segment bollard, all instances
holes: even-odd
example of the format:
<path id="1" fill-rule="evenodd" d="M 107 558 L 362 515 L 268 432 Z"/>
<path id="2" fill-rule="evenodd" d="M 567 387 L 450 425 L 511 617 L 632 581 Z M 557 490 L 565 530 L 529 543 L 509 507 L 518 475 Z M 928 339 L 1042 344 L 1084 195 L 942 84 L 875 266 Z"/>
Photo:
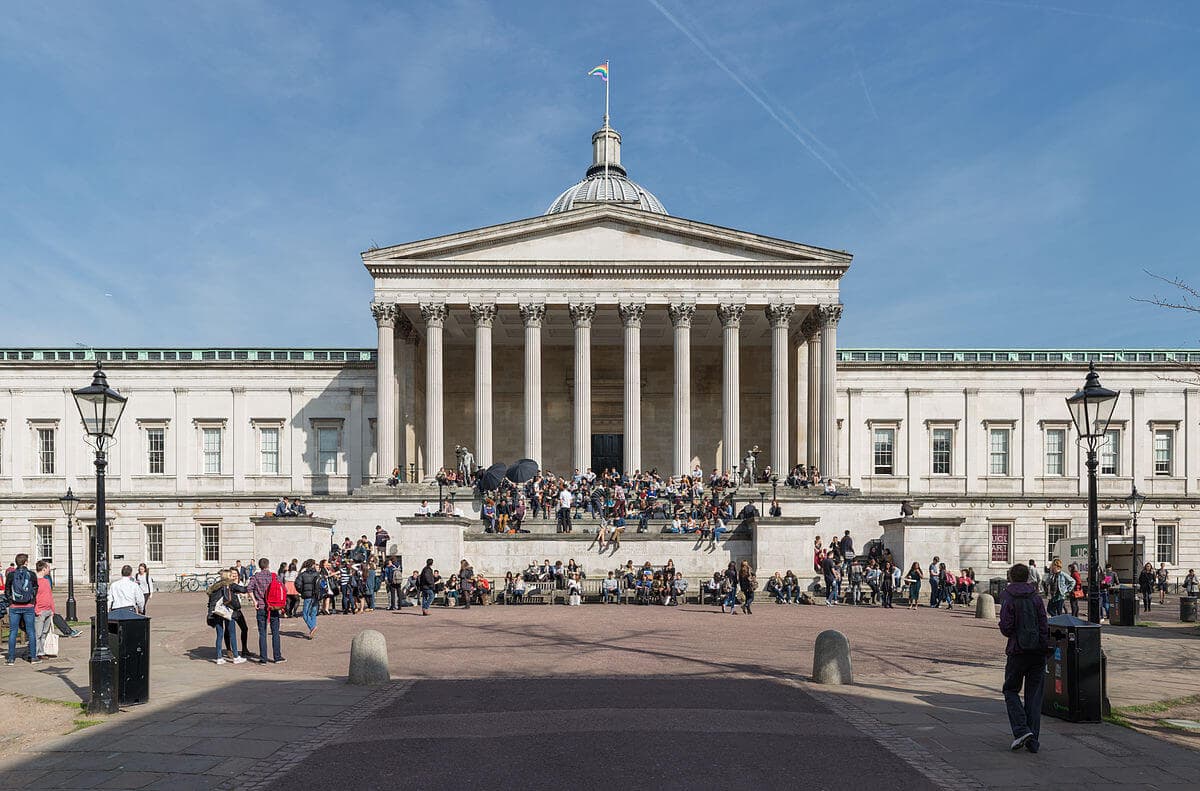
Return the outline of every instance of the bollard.
<path id="1" fill-rule="evenodd" d="M 995 600 L 993 596 L 986 593 L 976 595 L 976 608 L 975 617 L 978 619 L 995 619 L 996 615 Z"/>
<path id="2" fill-rule="evenodd" d="M 835 630 L 825 630 L 817 636 L 815 644 L 812 681 L 817 684 L 840 685 L 853 683 L 849 641 L 843 634 Z"/>
<path id="3" fill-rule="evenodd" d="M 386 639 L 380 632 L 373 630 L 364 630 L 353 638 L 351 646 L 349 674 L 349 683 L 355 685 L 370 686 L 388 683 L 390 679 L 388 663 Z"/>

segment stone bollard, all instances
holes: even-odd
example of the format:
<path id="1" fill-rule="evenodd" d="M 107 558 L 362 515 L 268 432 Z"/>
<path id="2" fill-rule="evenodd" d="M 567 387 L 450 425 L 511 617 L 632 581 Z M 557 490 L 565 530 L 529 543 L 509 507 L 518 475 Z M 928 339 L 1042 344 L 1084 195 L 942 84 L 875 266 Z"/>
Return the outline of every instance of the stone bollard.
<path id="1" fill-rule="evenodd" d="M 813 681 L 819 684 L 840 685 L 853 683 L 849 641 L 843 634 L 835 630 L 825 630 L 817 636 L 814 650 Z"/>
<path id="2" fill-rule="evenodd" d="M 375 630 L 364 630 L 353 638 L 351 648 L 349 674 L 349 683 L 353 685 L 370 686 L 388 683 L 390 679 L 386 639 L 381 633 Z"/>
<path id="3" fill-rule="evenodd" d="M 976 608 L 975 617 L 978 619 L 990 619 L 994 620 L 996 617 L 995 598 L 990 594 L 986 593 L 976 595 Z"/>

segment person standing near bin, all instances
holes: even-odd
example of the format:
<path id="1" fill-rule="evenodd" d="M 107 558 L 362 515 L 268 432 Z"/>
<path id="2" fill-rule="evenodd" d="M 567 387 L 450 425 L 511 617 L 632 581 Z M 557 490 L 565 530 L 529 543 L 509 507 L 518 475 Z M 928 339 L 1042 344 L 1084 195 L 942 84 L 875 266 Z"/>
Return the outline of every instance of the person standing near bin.
<path id="1" fill-rule="evenodd" d="M 269 628 L 271 634 L 273 658 L 274 662 L 279 663 L 286 661 L 281 655 L 280 638 L 280 611 L 286 602 L 282 582 L 269 570 L 270 562 L 266 557 L 259 559 L 259 570 L 250 580 L 247 589 L 255 600 L 257 624 L 259 635 L 259 664 L 267 664 L 267 632 Z"/>
<path id="2" fill-rule="evenodd" d="M 146 604 L 146 600 L 141 588 L 133 578 L 133 567 L 127 564 L 122 567 L 120 579 L 110 585 L 108 590 L 107 601 L 109 612 L 125 612 L 142 613 Z"/>
<path id="3" fill-rule="evenodd" d="M 1036 587 L 1029 582 L 1029 567 L 1018 563 L 1009 570 L 1007 587 L 1003 593 L 999 623 L 1002 634 L 1007 637 L 1005 670 L 1002 690 L 1013 737 L 1010 747 L 1014 752 L 1023 748 L 1035 754 L 1040 748 L 1040 718 L 1044 687 L 1046 660 L 1049 647 L 1049 629 L 1046 609 Z M 1019 694 L 1024 687 L 1024 702 Z"/>
<path id="4" fill-rule="evenodd" d="M 1197 597 L 1200 592 L 1200 583 L 1194 569 L 1189 569 L 1188 573 L 1183 582 L 1182 586 L 1186 596 L 1191 597 Z"/>
<path id="5" fill-rule="evenodd" d="M 1143 612 L 1150 612 L 1153 594 L 1153 590 L 1156 578 L 1155 572 L 1151 563 L 1147 562 L 1136 580 L 1143 600 Z"/>

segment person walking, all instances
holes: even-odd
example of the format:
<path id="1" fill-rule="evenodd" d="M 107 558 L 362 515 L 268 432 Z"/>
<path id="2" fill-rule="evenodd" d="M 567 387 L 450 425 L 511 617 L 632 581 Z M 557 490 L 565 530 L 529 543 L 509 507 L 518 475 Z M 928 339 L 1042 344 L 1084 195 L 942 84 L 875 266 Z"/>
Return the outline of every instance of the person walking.
<path id="1" fill-rule="evenodd" d="M 908 605 L 910 610 L 914 610 L 918 608 L 920 591 L 923 574 L 919 562 L 913 562 L 907 575 L 906 581 L 909 588 L 908 594 L 909 598 Z"/>
<path id="2" fill-rule="evenodd" d="M 725 594 L 721 606 L 721 612 L 725 613 L 725 607 L 728 606 L 731 615 L 736 615 L 737 596 L 738 588 L 738 573 L 734 562 L 730 561 L 724 574 L 723 587 Z"/>
<path id="3" fill-rule="evenodd" d="M 207 623 L 215 629 L 216 636 L 215 645 L 216 652 L 215 663 L 219 665 L 227 664 L 222 649 L 223 644 L 229 644 L 233 663 L 240 664 L 247 661 L 244 656 L 239 655 L 237 635 L 235 631 L 234 613 L 238 612 L 239 606 L 237 594 L 247 592 L 246 588 L 238 583 L 236 576 L 237 572 L 232 570 L 221 570 L 220 579 L 207 589 L 208 600 L 207 609 Z"/>
<path id="4" fill-rule="evenodd" d="M 473 569 L 465 558 L 460 562 L 460 569 L 458 575 L 458 581 L 460 593 L 460 602 L 464 609 L 469 609 L 471 605 L 471 600 L 475 587 L 475 577 Z"/>
<path id="5" fill-rule="evenodd" d="M 1169 581 L 1169 571 L 1164 563 L 1161 563 L 1156 573 L 1155 587 L 1159 593 L 1159 605 L 1165 605 L 1165 599 L 1168 591 Z"/>
<path id="6" fill-rule="evenodd" d="M 758 586 L 757 580 L 752 568 L 747 560 L 743 560 L 740 566 L 738 576 L 738 583 L 744 597 L 744 601 L 741 608 L 745 614 L 752 614 L 752 606 L 755 592 Z"/>
<path id="7" fill-rule="evenodd" d="M 1200 592 L 1200 580 L 1198 580 L 1196 573 L 1194 569 L 1189 569 L 1182 585 L 1185 595 L 1189 597 L 1196 597 Z"/>
<path id="8" fill-rule="evenodd" d="M 1049 616 L 1055 616 L 1063 614 L 1067 596 L 1072 590 L 1074 586 L 1074 580 L 1064 571 L 1061 560 L 1056 557 L 1052 562 L 1044 583 L 1047 590 L 1049 602 L 1047 608 Z"/>
<path id="9" fill-rule="evenodd" d="M 38 585 L 35 600 L 35 630 L 37 637 L 36 645 L 39 651 L 39 658 L 47 656 L 58 656 L 57 637 L 51 640 L 53 628 L 54 605 L 50 562 L 46 560 L 38 560 L 35 566 L 38 580 Z"/>
<path id="10" fill-rule="evenodd" d="M 395 611 L 400 609 L 405 581 L 402 571 L 394 558 L 388 558 L 382 572 L 384 583 L 388 590 L 388 611 Z"/>
<path id="11" fill-rule="evenodd" d="M 836 568 L 838 564 L 832 553 L 825 555 L 820 562 L 820 566 L 826 590 L 826 606 L 832 606 L 837 604 L 837 593 Z"/>
<path id="12" fill-rule="evenodd" d="M 929 566 L 928 571 L 928 576 L 930 587 L 930 601 L 929 606 L 933 608 L 939 607 L 941 602 L 941 592 L 939 588 L 940 572 L 940 557 L 935 556 Z"/>
<path id="13" fill-rule="evenodd" d="M 154 591 L 154 584 L 149 571 L 147 564 L 141 563 L 138 567 L 134 580 L 142 591 L 143 597 L 143 604 L 141 610 L 143 615 L 147 614 L 148 603 Z"/>
<path id="14" fill-rule="evenodd" d="M 421 607 L 421 616 L 428 616 L 430 607 L 432 603 L 437 582 L 437 578 L 433 567 L 434 561 L 431 557 L 426 562 L 425 566 L 420 573 L 419 584 Z"/>
<path id="15" fill-rule="evenodd" d="M 133 567 L 127 564 L 121 568 L 121 578 L 109 586 L 107 597 L 107 604 L 110 613 L 128 612 L 133 613 L 141 613 L 145 605 L 145 598 L 141 588 L 133 579 Z"/>
<path id="16" fill-rule="evenodd" d="M 894 574 L 895 570 L 891 562 L 887 561 L 883 570 L 881 581 L 881 591 L 882 607 L 889 609 L 893 608 L 893 600 L 896 578 Z"/>
<path id="17" fill-rule="evenodd" d="M 307 639 L 313 639 L 317 626 L 317 618 L 319 609 L 320 583 L 320 575 L 313 559 L 306 559 L 302 565 L 301 571 L 296 576 L 295 585 L 296 591 L 302 602 L 302 618 L 308 629 Z"/>
<path id="18" fill-rule="evenodd" d="M 1017 563 L 1008 571 L 1008 585 L 1003 593 L 999 623 L 1002 634 L 1007 638 L 1003 693 L 1013 739 L 1010 747 L 1015 752 L 1023 747 L 1033 754 L 1040 749 L 1040 724 L 1046 660 L 1049 647 L 1049 633 L 1047 613 L 1036 586 L 1029 583 L 1029 568 L 1023 564 Z M 1023 686 L 1024 702 L 1020 695 Z"/>
<path id="19" fill-rule="evenodd" d="M 1143 601 L 1143 612 L 1150 612 L 1151 606 L 1156 575 L 1152 563 L 1146 562 L 1137 578 L 1137 582 Z"/>
<path id="20" fill-rule="evenodd" d="M 270 561 L 264 557 L 258 561 L 259 571 L 253 575 L 246 588 L 255 600 L 257 625 L 259 637 L 259 664 L 267 664 L 267 632 L 270 631 L 273 662 L 280 663 L 287 661 L 281 656 L 280 633 L 280 613 L 287 603 L 283 585 L 277 575 L 269 571 Z"/>

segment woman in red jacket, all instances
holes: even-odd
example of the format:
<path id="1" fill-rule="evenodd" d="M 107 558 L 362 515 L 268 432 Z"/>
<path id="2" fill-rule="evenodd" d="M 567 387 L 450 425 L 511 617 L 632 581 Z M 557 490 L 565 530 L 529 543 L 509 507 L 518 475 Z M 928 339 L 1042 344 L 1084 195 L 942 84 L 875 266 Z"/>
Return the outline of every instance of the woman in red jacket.
<path id="1" fill-rule="evenodd" d="M 1072 563 L 1068 568 L 1071 577 L 1074 581 L 1074 589 L 1069 595 L 1071 611 L 1072 616 L 1079 617 L 1079 600 L 1084 596 L 1084 585 L 1076 564 Z"/>

